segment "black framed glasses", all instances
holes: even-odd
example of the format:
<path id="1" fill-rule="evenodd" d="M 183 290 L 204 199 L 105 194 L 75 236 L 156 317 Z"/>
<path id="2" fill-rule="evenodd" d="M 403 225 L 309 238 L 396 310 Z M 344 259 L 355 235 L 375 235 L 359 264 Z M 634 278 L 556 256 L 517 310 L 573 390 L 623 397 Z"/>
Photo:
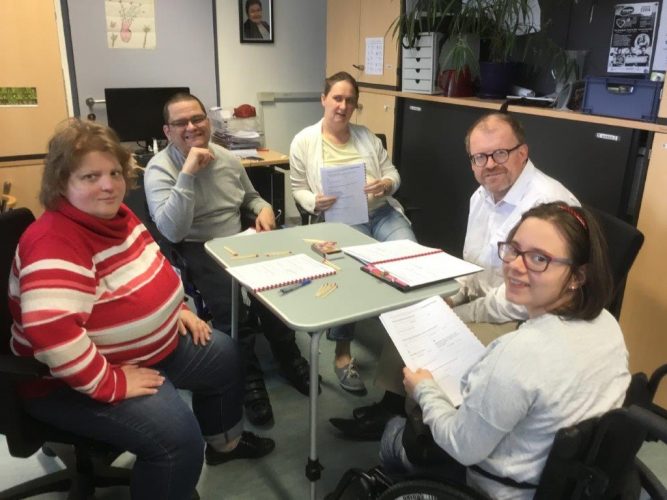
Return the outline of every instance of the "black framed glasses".
<path id="1" fill-rule="evenodd" d="M 520 143 L 514 147 L 510 149 L 498 149 L 490 153 L 477 153 L 469 156 L 469 160 L 470 160 L 472 164 L 478 167 L 484 167 L 487 163 L 490 157 L 498 164 L 502 164 L 507 161 L 511 153 L 524 144 Z"/>
<path id="2" fill-rule="evenodd" d="M 192 116 L 188 119 L 181 119 L 173 121 L 168 123 L 169 126 L 175 128 L 185 128 L 190 123 L 195 126 L 196 126 L 204 122 L 208 117 L 204 114 L 201 114 Z"/>
<path id="3" fill-rule="evenodd" d="M 525 266 L 528 270 L 536 272 L 542 272 L 546 271 L 550 263 L 554 262 L 567 265 L 571 265 L 574 263 L 569 259 L 557 258 L 541 252 L 532 250 L 526 251 L 520 251 L 512 242 L 498 242 L 498 257 L 504 262 L 509 264 L 514 261 L 517 257 L 521 256 Z"/>

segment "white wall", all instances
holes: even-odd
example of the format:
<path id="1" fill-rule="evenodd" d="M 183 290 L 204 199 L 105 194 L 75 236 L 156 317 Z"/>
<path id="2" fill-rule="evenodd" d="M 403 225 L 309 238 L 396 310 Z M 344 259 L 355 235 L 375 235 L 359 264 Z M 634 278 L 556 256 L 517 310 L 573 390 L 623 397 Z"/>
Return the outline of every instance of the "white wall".
<path id="1" fill-rule="evenodd" d="M 326 40 L 326 0 L 273 0 L 273 19 L 274 43 L 240 43 L 239 28 L 239 2 L 235 0 L 216 0 L 217 20 L 218 54 L 221 101 L 223 107 L 230 108 L 246 103 L 257 106 L 256 93 L 261 92 L 301 92 L 320 91 L 325 74 Z"/>
<path id="2" fill-rule="evenodd" d="M 326 49 L 326 0 L 273 0 L 273 19 L 274 43 L 240 43 L 238 0 L 216 0 L 218 56 L 221 107 L 233 108 L 246 103 L 258 107 L 257 94 L 261 92 L 290 93 L 321 92 L 325 75 Z M 267 147 L 288 154 L 290 139 L 304 127 L 316 122 L 323 115 L 319 101 L 302 102 L 298 101 L 265 105 L 263 114 L 258 108 L 258 114 L 264 116 L 265 142 Z M 298 216 L 291 194 L 288 177 L 285 184 L 286 217 Z"/>

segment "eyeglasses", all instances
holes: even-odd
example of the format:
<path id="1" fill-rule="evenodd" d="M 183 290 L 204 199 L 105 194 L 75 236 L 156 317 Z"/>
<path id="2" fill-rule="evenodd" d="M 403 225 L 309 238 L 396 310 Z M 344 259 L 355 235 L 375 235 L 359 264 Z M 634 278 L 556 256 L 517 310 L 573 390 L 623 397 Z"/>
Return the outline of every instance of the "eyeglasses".
<path id="1" fill-rule="evenodd" d="M 535 272 L 542 272 L 546 271 L 550 263 L 553 262 L 570 265 L 574 263 L 569 259 L 564 259 L 553 257 L 544 253 L 536 251 L 520 251 L 510 242 L 498 242 L 498 255 L 501 260 L 506 263 L 512 263 L 517 257 L 521 256 L 525 266 L 529 270 Z"/>
<path id="2" fill-rule="evenodd" d="M 487 163 L 489 157 L 493 158 L 494 162 L 498 164 L 504 164 L 508 160 L 510 153 L 519 148 L 524 143 L 519 143 L 514 147 L 510 149 L 498 149 L 489 154 L 485 153 L 478 153 L 469 156 L 469 160 L 470 160 L 472 164 L 478 167 L 484 167 Z"/>
<path id="3" fill-rule="evenodd" d="M 188 119 L 181 119 L 173 121 L 168 123 L 169 126 L 175 128 L 183 128 L 187 127 L 190 122 L 193 126 L 197 126 L 206 120 L 208 116 L 202 114 L 192 116 Z"/>

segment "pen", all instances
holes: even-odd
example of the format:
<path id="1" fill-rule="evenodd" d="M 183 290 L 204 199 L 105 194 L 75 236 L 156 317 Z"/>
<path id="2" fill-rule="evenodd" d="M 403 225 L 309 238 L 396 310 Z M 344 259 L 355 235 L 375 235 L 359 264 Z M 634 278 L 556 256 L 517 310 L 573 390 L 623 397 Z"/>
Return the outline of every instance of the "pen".
<path id="1" fill-rule="evenodd" d="M 306 280 L 296 283 L 280 289 L 281 294 L 286 294 L 311 283 L 311 280 L 307 279 Z"/>

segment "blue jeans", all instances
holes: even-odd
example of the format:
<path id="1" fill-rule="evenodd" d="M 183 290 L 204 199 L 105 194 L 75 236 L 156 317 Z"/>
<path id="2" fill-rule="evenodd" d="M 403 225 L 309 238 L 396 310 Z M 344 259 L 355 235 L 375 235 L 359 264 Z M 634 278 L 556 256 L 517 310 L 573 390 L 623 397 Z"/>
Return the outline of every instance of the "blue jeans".
<path id="1" fill-rule="evenodd" d="M 100 402 L 68 387 L 64 387 L 45 396 L 23 401 L 27 412 L 35 418 L 77 435 L 107 443 L 121 450 L 129 451 L 138 456 L 132 472 L 131 495 L 133 499 L 168 499 L 189 500 L 196 486 L 203 464 L 204 440 L 221 445 L 238 437 L 242 431 L 242 402 L 243 396 L 242 371 L 237 345 L 231 338 L 215 330 L 207 346 L 195 346 L 190 335 L 179 337 L 178 347 L 164 360 L 153 367 L 161 372 L 167 379 L 155 395 L 126 399 L 113 404 Z M 176 390 L 185 389 L 192 391 L 192 411 Z"/>
<path id="2" fill-rule="evenodd" d="M 416 238 L 406 218 L 399 212 L 388 204 L 386 204 L 369 213 L 369 223 L 351 226 L 359 231 L 381 242 L 402 239 L 406 239 L 416 241 Z M 327 334 L 327 339 L 336 341 L 340 340 L 347 341 L 351 341 L 354 336 L 354 324 L 348 324 L 330 329 Z"/>

